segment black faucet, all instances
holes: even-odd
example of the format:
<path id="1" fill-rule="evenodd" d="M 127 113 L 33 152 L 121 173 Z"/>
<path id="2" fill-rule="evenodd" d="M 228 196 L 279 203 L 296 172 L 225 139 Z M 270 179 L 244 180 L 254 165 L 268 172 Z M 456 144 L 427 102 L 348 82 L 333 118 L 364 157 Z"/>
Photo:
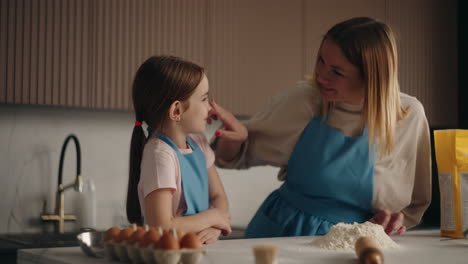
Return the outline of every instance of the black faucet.
<path id="1" fill-rule="evenodd" d="M 64 211 L 64 191 L 72 187 L 76 190 L 74 191 L 82 192 L 83 184 L 81 173 L 81 154 L 80 145 L 78 139 L 75 135 L 71 134 L 65 140 L 62 147 L 59 164 L 58 185 L 56 195 L 56 201 L 55 214 L 46 214 L 45 212 L 41 215 L 41 219 L 46 222 L 52 221 L 55 222 L 55 231 L 58 233 L 64 233 L 64 221 L 75 221 L 77 220 L 76 216 L 72 215 L 65 215 Z M 66 148 L 70 140 L 73 140 L 76 148 L 77 164 L 76 170 L 77 170 L 75 182 L 68 185 L 64 186 L 62 182 L 62 178 L 63 162 L 65 154 Z"/>
<path id="2" fill-rule="evenodd" d="M 76 171 L 76 181 L 77 183 L 81 173 L 81 151 L 80 144 L 78 139 L 75 135 L 71 134 L 65 140 L 62 146 L 62 147 L 59 164 L 58 181 L 58 186 L 62 185 L 62 180 L 63 162 L 65 154 L 66 148 L 70 140 L 73 140 L 75 144 L 76 150 L 76 158 L 77 162 Z M 78 184 L 76 183 L 75 186 L 75 190 L 81 192 L 82 184 Z"/>

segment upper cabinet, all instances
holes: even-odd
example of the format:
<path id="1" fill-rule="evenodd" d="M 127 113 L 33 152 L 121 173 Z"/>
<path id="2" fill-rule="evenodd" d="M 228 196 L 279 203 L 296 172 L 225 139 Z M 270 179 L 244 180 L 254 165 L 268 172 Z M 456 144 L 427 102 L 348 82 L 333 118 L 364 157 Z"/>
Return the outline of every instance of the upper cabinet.
<path id="1" fill-rule="evenodd" d="M 358 0 L 354 1 L 342 0 L 318 1 L 296 0 L 57 0 L 0 0 L 0 103 L 54 105 L 82 108 L 132 110 L 130 89 L 133 77 L 139 65 L 149 56 L 162 54 L 179 56 L 193 61 L 205 67 L 210 83 L 210 93 L 222 105 L 237 115 L 249 116 L 264 108 L 275 93 L 292 88 L 296 82 L 312 74 L 321 38 L 328 28 L 339 21 L 356 16 L 371 16 L 388 23 L 397 34 L 400 53 L 400 82 L 402 91 L 418 97 L 425 106 L 431 125 L 456 125 L 457 116 L 456 81 L 456 1 L 418 0 L 412 1 Z M 445 85 L 454 89 L 439 89 Z M 431 109 L 445 109 L 437 112 Z"/>

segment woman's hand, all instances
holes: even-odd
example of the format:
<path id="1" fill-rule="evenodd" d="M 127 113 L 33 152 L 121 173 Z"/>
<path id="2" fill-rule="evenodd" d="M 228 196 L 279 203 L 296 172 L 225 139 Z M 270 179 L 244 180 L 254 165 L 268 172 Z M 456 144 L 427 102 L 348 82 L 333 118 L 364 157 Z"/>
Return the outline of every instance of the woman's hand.
<path id="1" fill-rule="evenodd" d="M 369 221 L 376 224 L 382 225 L 385 231 L 388 235 L 393 235 L 391 234 L 397 233 L 400 235 L 404 234 L 406 231 L 406 226 L 404 226 L 404 215 L 400 212 L 395 213 L 385 209 L 380 211 L 376 214 Z"/>
<path id="2" fill-rule="evenodd" d="M 216 242 L 221 234 L 221 230 L 216 228 L 210 227 L 209 227 L 197 233 L 197 235 L 202 243 L 204 244 L 208 244 Z"/>
<path id="3" fill-rule="evenodd" d="M 220 119 L 225 129 L 219 129 L 214 133 L 218 138 L 216 145 L 215 151 L 216 157 L 224 161 L 230 161 L 234 159 L 239 152 L 243 143 L 245 142 L 248 136 L 248 132 L 246 127 L 230 112 L 226 110 L 217 104 L 214 99 L 210 99 L 210 104 L 212 108 L 209 113 L 209 117 L 207 121 L 210 124 L 212 119 L 215 120 Z"/>
<path id="4" fill-rule="evenodd" d="M 209 116 L 208 123 L 211 123 L 211 119 L 216 120 L 219 118 L 222 122 L 224 129 L 218 129 L 215 135 L 230 141 L 243 143 L 247 139 L 248 133 L 247 129 L 233 114 L 222 107 L 216 103 L 213 98 L 209 101 L 212 108 L 210 112 L 209 111 Z"/>

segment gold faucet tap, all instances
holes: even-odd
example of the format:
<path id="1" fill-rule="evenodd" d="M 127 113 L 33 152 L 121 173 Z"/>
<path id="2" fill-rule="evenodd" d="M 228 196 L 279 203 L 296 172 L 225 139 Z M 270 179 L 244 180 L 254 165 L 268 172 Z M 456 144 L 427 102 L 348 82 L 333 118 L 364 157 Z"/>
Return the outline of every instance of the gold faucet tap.
<path id="1" fill-rule="evenodd" d="M 41 216 L 42 221 L 47 222 L 51 221 L 55 222 L 55 233 L 64 233 L 64 225 L 65 221 L 77 221 L 77 216 L 69 214 L 65 214 L 64 198 L 64 194 L 65 190 L 71 187 L 75 187 L 77 185 L 82 186 L 82 176 L 78 176 L 76 182 L 68 185 L 64 187 L 62 184 L 59 185 L 56 194 L 56 205 L 55 214 L 45 214 L 45 211 Z"/>
<path id="2" fill-rule="evenodd" d="M 59 171 L 58 185 L 56 195 L 55 214 L 47 214 L 45 206 L 41 215 L 41 220 L 44 222 L 55 222 L 55 233 L 64 233 L 64 225 L 65 221 L 76 221 L 77 217 L 74 215 L 65 215 L 64 196 L 64 192 L 68 189 L 72 187 L 78 192 L 82 192 L 83 184 L 82 176 L 80 175 L 81 169 L 81 157 L 80 146 L 77 137 L 74 135 L 69 135 L 66 139 L 63 145 L 60 158 Z M 77 174 L 75 182 L 64 186 L 62 183 L 62 175 L 63 161 L 66 147 L 68 143 L 72 138 L 75 143 L 77 154 Z"/>

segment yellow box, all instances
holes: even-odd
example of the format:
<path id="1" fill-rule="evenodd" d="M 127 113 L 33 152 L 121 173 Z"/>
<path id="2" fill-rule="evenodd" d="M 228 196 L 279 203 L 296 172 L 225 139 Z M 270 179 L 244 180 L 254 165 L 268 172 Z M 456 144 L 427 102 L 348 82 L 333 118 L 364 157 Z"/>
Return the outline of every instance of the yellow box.
<path id="1" fill-rule="evenodd" d="M 441 236 L 457 238 L 463 238 L 463 231 L 468 229 L 468 130 L 435 130 L 434 135 L 435 151 L 438 170 L 438 174 L 441 203 Z"/>

